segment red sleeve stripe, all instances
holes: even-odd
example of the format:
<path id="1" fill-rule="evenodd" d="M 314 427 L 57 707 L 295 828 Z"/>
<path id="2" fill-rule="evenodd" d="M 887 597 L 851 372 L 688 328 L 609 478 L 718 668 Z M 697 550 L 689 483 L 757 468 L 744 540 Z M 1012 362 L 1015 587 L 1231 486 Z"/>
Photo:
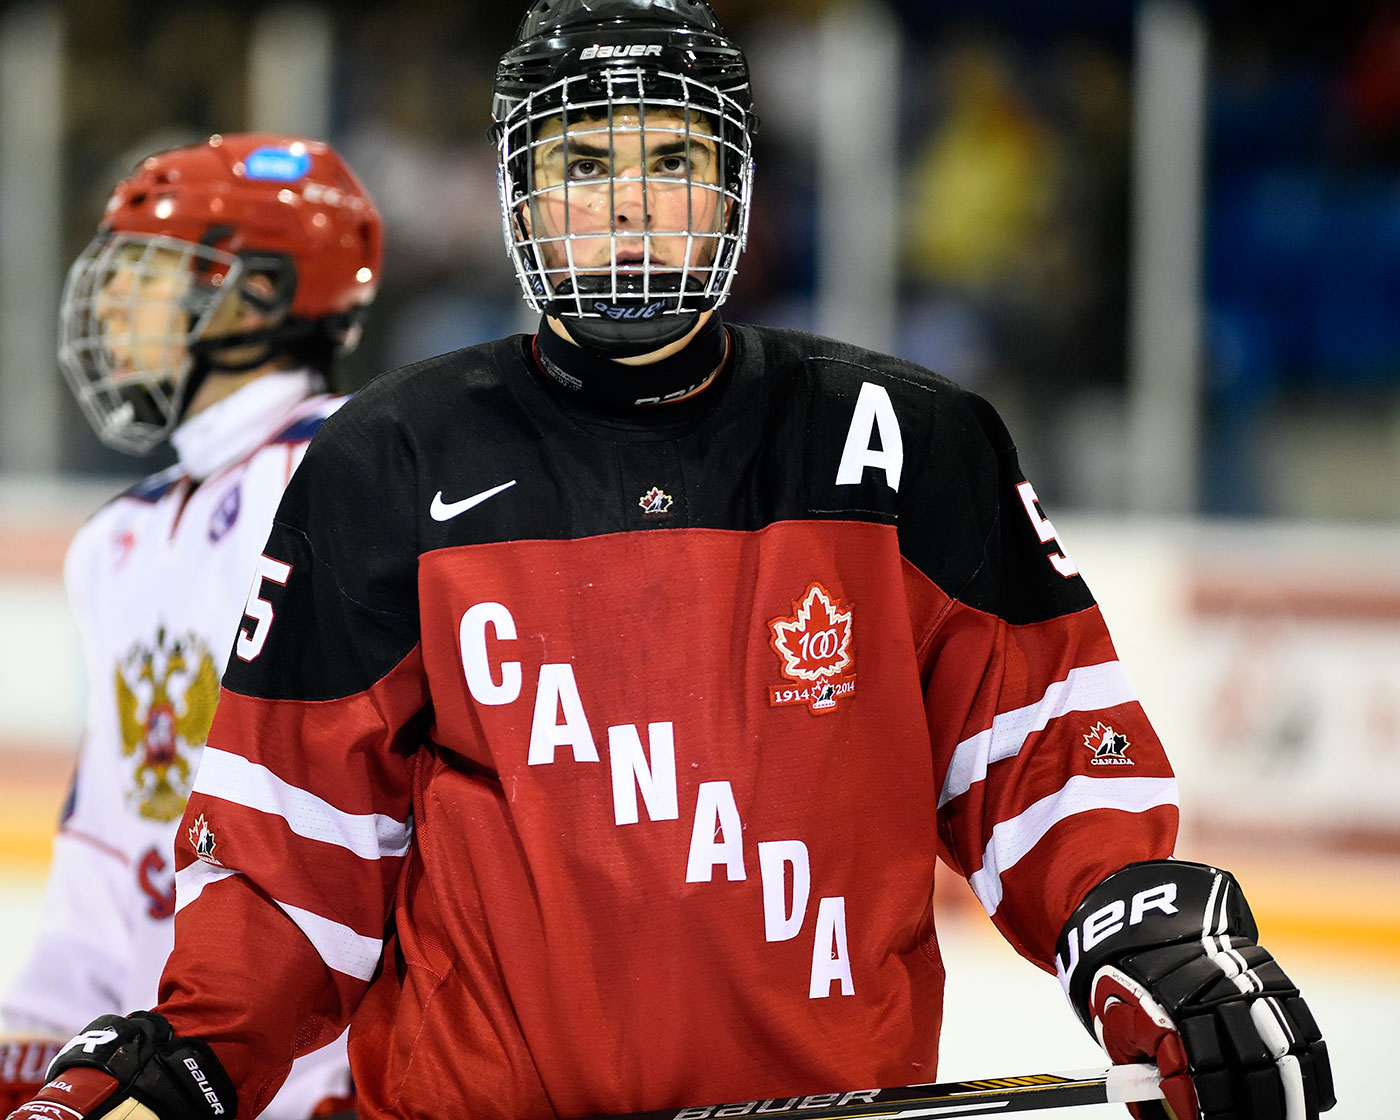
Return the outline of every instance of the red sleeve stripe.
<path id="1" fill-rule="evenodd" d="M 402 856 L 409 850 L 411 826 L 384 814 L 351 814 L 338 809 L 319 797 L 284 781 L 265 767 L 229 752 L 206 746 L 193 787 L 195 791 L 284 819 L 293 833 L 304 838 L 333 844 L 367 860 Z"/>
<path id="2" fill-rule="evenodd" d="M 380 960 L 383 949 L 383 940 L 361 935 L 349 927 L 306 910 L 274 899 L 277 907 L 296 925 L 328 967 L 347 976 L 366 981 L 372 978 Z M 176 873 L 177 913 L 194 900 L 211 884 L 240 873 L 233 869 L 217 867 L 203 861 L 196 861 Z"/>
<path id="3" fill-rule="evenodd" d="M 1141 813 L 1162 806 L 1179 806 L 1176 778 L 1098 778 L 1085 775 L 1072 776 L 1057 792 L 1037 801 L 1015 817 L 996 825 L 983 855 L 982 867 L 969 876 L 969 884 L 989 915 L 995 915 L 1002 901 L 1002 876 L 1024 858 L 1054 826 L 1078 814 L 1099 810 Z"/>
<path id="4" fill-rule="evenodd" d="M 1054 719 L 1073 711 L 1094 712 L 1137 700 L 1118 660 L 1071 669 L 1064 679 L 1052 683 L 1038 702 L 994 716 L 991 727 L 959 742 L 953 752 L 939 800 L 939 809 L 984 779 L 991 763 L 1017 756 L 1032 734 L 1042 730 Z"/>

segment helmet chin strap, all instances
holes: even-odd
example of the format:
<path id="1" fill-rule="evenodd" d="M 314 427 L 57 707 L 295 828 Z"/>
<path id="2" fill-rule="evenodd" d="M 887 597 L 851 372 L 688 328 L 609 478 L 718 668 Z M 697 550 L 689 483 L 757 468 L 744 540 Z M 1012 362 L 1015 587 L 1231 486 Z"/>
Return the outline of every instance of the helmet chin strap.
<path id="1" fill-rule="evenodd" d="M 715 312 L 687 345 L 668 357 L 643 365 L 624 365 L 593 350 L 567 341 L 543 320 L 531 348 L 539 370 L 552 381 L 591 404 L 609 410 L 627 412 L 640 406 L 658 405 L 689 398 L 712 381 L 728 360 L 729 337 Z"/>
<path id="2" fill-rule="evenodd" d="M 701 315 L 699 311 L 678 315 L 658 316 L 650 320 L 614 320 L 606 317 L 583 318 L 563 312 L 547 310 L 546 314 L 553 315 L 561 321 L 571 337 L 583 349 L 608 359 L 634 357 L 653 352 L 682 339 L 696 327 Z M 573 301 L 568 299 L 567 304 L 573 307 Z"/>
<path id="3" fill-rule="evenodd" d="M 601 358 L 620 359 L 652 353 L 680 340 L 696 328 L 702 314 L 715 306 L 714 299 L 704 296 L 696 276 L 686 277 L 684 291 L 675 277 L 653 280 L 650 292 L 639 281 L 611 284 L 606 277 L 582 274 L 561 284 L 543 310 L 545 315 L 559 320 L 579 347 Z M 677 313 L 664 313 L 673 308 Z"/>

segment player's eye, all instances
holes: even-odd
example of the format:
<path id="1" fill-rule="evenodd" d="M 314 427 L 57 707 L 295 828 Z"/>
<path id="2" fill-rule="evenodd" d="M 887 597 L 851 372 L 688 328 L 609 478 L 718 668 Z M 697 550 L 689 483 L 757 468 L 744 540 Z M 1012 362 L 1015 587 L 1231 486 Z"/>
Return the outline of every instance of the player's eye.
<path id="1" fill-rule="evenodd" d="M 678 178 L 686 177 L 690 169 L 690 161 L 685 155 L 670 155 L 663 157 L 657 161 L 657 173 L 663 176 Z"/>
<path id="2" fill-rule="evenodd" d="M 606 176 L 606 169 L 601 160 L 585 157 L 570 162 L 569 169 L 569 178 L 575 180 L 590 180 Z"/>

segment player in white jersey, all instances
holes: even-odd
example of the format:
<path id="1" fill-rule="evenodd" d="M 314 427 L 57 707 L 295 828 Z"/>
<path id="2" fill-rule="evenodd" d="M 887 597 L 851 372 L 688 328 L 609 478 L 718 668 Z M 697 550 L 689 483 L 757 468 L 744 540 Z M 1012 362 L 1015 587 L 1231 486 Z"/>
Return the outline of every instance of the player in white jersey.
<path id="1" fill-rule="evenodd" d="M 102 441 L 137 455 L 170 441 L 179 462 L 115 498 L 81 528 L 65 559 L 65 583 L 83 637 L 89 692 L 85 739 L 54 852 L 37 942 L 0 1007 L 7 1040 L 0 1043 L 0 1116 L 33 1093 L 56 1046 L 98 1014 L 151 1006 L 172 940 L 176 904 L 173 844 L 218 698 L 218 689 L 276 506 L 314 431 L 344 400 L 327 389 L 336 357 L 358 341 L 361 314 L 375 294 L 382 253 L 382 223 L 370 195 L 337 153 L 321 142 L 279 135 L 218 135 L 201 144 L 151 155 L 113 191 L 96 237 L 69 271 L 60 318 L 60 365 Z M 302 1059 L 263 1115 L 278 1120 L 301 1120 L 345 1108 L 351 1091 L 343 1039 Z M 229 954 L 257 953 L 257 946 L 230 944 Z"/>

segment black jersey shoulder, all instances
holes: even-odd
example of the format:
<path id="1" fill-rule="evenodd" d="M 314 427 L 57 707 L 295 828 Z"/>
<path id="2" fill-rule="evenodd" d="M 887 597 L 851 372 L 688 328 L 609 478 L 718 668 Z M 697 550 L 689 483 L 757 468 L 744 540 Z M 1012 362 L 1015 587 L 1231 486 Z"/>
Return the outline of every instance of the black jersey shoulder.
<path id="1" fill-rule="evenodd" d="M 412 651 L 419 639 L 417 568 L 422 547 L 417 503 L 422 453 L 421 420 L 462 410 L 461 394 L 483 378 L 471 371 L 491 366 L 488 346 L 441 356 L 380 375 L 321 422 L 281 499 L 264 552 L 278 566 L 257 590 L 274 608 L 260 652 L 252 659 L 230 658 L 224 684 L 242 694 L 274 699 L 327 700 L 359 693 L 383 678 Z M 319 651 L 307 657 L 308 643 Z"/>
<path id="2" fill-rule="evenodd" d="M 1051 617 L 1093 602 L 1082 582 L 1059 576 L 1047 558 L 1056 545 L 1040 542 L 1018 487 L 1025 482 L 1012 440 L 993 407 L 976 394 L 910 361 L 806 333 L 765 327 L 734 326 L 738 359 L 714 406 L 693 428 L 658 439 L 589 427 L 531 374 L 522 335 L 456 351 L 381 375 L 333 415 L 313 442 L 306 461 L 319 487 L 343 491 L 357 478 L 364 493 L 345 513 L 372 509 L 379 526 L 418 554 L 442 547 L 507 540 L 574 538 L 659 524 L 641 522 L 637 498 L 654 482 L 676 498 L 668 527 L 708 527 L 750 531 L 791 518 L 872 521 L 896 527 L 903 555 L 950 595 L 1018 623 Z M 437 519 L 443 507 L 507 485 L 511 490 L 457 518 Z M 841 476 L 844 458 L 872 463 Z M 898 431 L 883 430 L 892 416 Z"/>
<path id="3" fill-rule="evenodd" d="M 367 524 L 407 562 L 421 551 L 420 529 L 430 501 L 419 497 L 423 487 L 435 483 L 446 492 L 454 489 L 456 471 L 475 460 L 482 435 L 495 429 L 510 406 L 500 375 L 502 355 L 520 344 L 518 336 L 442 354 L 379 375 L 321 423 L 279 511 L 278 520 L 294 526 L 326 525 L 344 536 L 344 526 Z"/>
<path id="4" fill-rule="evenodd" d="M 809 516 L 874 520 L 896 526 L 903 555 L 950 596 L 1016 623 L 1035 622 L 1092 606 L 1092 596 L 1080 578 L 1063 576 L 1051 561 L 1059 542 L 1041 542 L 1033 517 L 1044 513 L 1028 503 L 1014 441 L 994 407 L 981 396 L 926 368 L 897 357 L 799 331 L 745 327 L 752 346 L 760 347 L 769 370 L 801 389 L 805 419 L 805 465 Z M 853 481 L 838 474 L 846 456 L 869 460 Z M 898 430 L 887 432 L 877 419 L 893 415 Z"/>
<path id="5" fill-rule="evenodd" d="M 962 461 L 1016 454 L 1014 443 L 993 407 L 983 398 L 942 375 L 903 358 L 805 332 L 781 328 L 743 328 L 762 350 L 764 363 L 771 373 L 804 382 L 811 395 L 809 405 L 816 413 L 815 420 L 828 415 L 840 425 L 839 437 L 843 444 L 849 429 L 849 413 L 854 409 L 866 384 L 883 389 L 900 420 L 906 464 L 925 456 Z M 812 434 L 820 439 L 824 426 L 817 422 Z"/>
<path id="6" fill-rule="evenodd" d="M 601 486 L 589 481 L 609 461 L 609 448 L 572 423 L 530 370 L 525 336 L 515 335 L 414 363 L 377 377 L 329 419 L 311 445 L 307 459 L 316 475 L 334 476 L 347 466 L 368 478 L 403 515 L 421 553 L 447 546 L 521 539 L 584 536 L 600 527 L 578 511 Z M 465 516 L 447 516 L 461 501 L 507 485 L 512 493 Z M 323 469 L 321 460 L 340 464 Z"/>

